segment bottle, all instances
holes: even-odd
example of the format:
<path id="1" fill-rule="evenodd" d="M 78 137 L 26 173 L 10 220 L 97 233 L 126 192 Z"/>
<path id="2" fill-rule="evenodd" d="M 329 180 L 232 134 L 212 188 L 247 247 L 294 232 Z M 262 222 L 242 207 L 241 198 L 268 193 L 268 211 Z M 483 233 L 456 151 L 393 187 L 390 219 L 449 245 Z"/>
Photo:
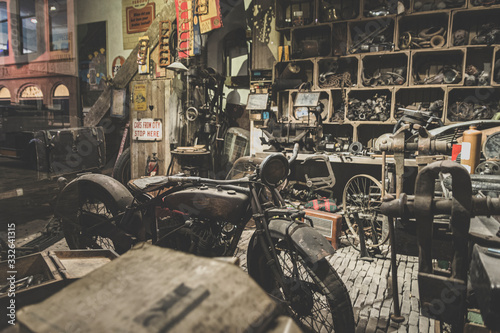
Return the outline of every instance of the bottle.
<path id="1" fill-rule="evenodd" d="M 479 163 L 481 152 L 481 148 L 482 132 L 478 130 L 476 126 L 470 126 L 469 130 L 464 131 L 463 136 L 462 146 L 461 153 L 461 164 L 467 169 L 470 174 L 474 174 L 476 168 Z"/>

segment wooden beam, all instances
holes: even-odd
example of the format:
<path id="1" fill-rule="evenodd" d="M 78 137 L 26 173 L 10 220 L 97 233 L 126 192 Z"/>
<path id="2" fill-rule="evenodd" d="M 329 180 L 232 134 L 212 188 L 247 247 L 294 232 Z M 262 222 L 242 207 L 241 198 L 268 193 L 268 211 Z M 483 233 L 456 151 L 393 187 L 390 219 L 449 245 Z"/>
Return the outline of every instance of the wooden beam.
<path id="1" fill-rule="evenodd" d="M 104 116 L 111 106 L 112 89 L 122 89 L 126 87 L 136 74 L 138 69 L 137 59 L 137 55 L 139 47 L 138 43 L 128 57 L 125 62 L 116 75 L 111 86 L 107 86 L 93 106 L 91 108 L 84 120 L 84 126 L 90 127 L 92 126 L 96 126 Z M 176 17 L 175 4 L 175 0 L 168 0 L 165 4 L 162 9 L 148 29 L 144 36 L 148 36 L 150 48 L 151 51 L 159 44 L 160 21 L 169 20 L 173 22 Z"/>

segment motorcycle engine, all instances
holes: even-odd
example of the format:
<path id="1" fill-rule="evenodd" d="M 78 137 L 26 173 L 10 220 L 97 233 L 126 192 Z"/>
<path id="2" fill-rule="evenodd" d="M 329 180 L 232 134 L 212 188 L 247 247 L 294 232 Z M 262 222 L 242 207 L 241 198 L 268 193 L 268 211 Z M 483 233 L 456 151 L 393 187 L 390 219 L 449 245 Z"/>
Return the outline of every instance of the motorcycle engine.
<path id="1" fill-rule="evenodd" d="M 238 227 L 230 222 L 216 221 L 194 218 L 177 211 L 170 211 L 169 215 L 158 218 L 159 238 L 165 238 L 159 245 L 190 253 L 198 255 L 211 257 L 216 256 L 222 256 L 226 255 Z"/>

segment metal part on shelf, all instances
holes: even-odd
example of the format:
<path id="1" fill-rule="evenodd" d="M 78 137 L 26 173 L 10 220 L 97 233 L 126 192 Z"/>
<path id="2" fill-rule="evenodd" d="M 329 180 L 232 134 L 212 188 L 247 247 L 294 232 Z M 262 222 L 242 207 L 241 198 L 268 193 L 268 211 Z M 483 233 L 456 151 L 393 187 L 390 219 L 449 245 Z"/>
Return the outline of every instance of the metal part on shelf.
<path id="1" fill-rule="evenodd" d="M 424 11 L 439 10 L 451 8 L 455 8 L 463 6 L 465 4 L 465 0 L 452 0 L 436 1 L 432 1 L 416 0 L 413 5 L 413 9 L 417 12 Z"/>
<path id="2" fill-rule="evenodd" d="M 399 40 L 399 45 L 400 49 L 404 49 L 415 48 L 419 49 L 422 48 L 436 48 L 444 46 L 446 42 L 445 36 L 447 31 L 444 27 L 440 26 L 431 26 L 423 29 L 417 32 L 413 31 L 406 31 L 401 34 Z"/>
<path id="3" fill-rule="evenodd" d="M 465 45 L 468 43 L 468 39 L 469 35 L 468 31 L 464 29 L 457 29 L 453 34 L 453 45 L 456 46 L 460 46 Z"/>
<path id="4" fill-rule="evenodd" d="M 362 81 L 364 86 L 370 86 L 375 87 L 375 86 L 398 85 L 403 85 L 406 81 L 406 68 L 399 68 L 392 72 L 383 72 L 379 70 L 376 70 L 372 77 L 366 75 L 365 71 L 361 72 L 362 77 Z"/>
<path id="5" fill-rule="evenodd" d="M 364 148 L 363 144 L 359 142 L 353 142 L 349 147 L 349 152 L 353 155 L 357 155 L 361 154 Z"/>
<path id="6" fill-rule="evenodd" d="M 476 174 L 485 175 L 500 175 L 500 163 L 497 161 L 485 161 L 481 163 L 476 167 L 475 172 Z"/>
<path id="7" fill-rule="evenodd" d="M 490 84 L 491 70 L 491 63 L 484 63 L 484 70 L 480 71 L 476 66 L 472 65 L 468 65 L 465 70 L 465 86 L 477 85 L 482 86 L 486 86 Z"/>
<path id="8" fill-rule="evenodd" d="M 377 25 L 377 29 L 365 35 L 362 35 L 354 41 L 353 45 L 349 49 L 349 53 L 370 52 L 374 52 L 392 50 L 394 47 L 394 43 L 390 42 L 388 37 L 386 37 L 385 32 L 390 27 L 390 21 L 385 22 L 382 21 Z"/>
<path id="9" fill-rule="evenodd" d="M 491 119 L 495 113 L 499 112 L 500 108 L 497 102 L 489 101 L 481 101 L 477 100 L 477 103 L 467 102 L 464 101 L 460 102 L 456 102 L 448 106 L 448 119 L 451 121 L 466 121 L 484 119 Z"/>
<path id="10" fill-rule="evenodd" d="M 500 131 L 495 133 L 488 136 L 483 145 L 482 149 L 483 153 L 488 160 L 500 160 Z"/>
<path id="11" fill-rule="evenodd" d="M 349 72 L 345 72 L 341 74 L 336 74 L 333 72 L 326 72 L 319 75 L 319 86 L 323 88 L 324 87 L 343 88 L 352 87 L 351 75 Z"/>
<path id="12" fill-rule="evenodd" d="M 375 94 L 372 99 L 368 99 L 364 101 L 354 98 L 349 99 L 348 106 L 347 118 L 352 121 L 387 121 L 390 116 L 390 110 L 391 108 L 390 99 L 387 95 L 381 94 Z"/>
<path id="13" fill-rule="evenodd" d="M 477 35 L 472 38 L 471 43 L 473 45 L 483 45 L 481 44 L 490 45 L 495 44 L 500 42 L 500 26 L 498 23 L 494 23 L 490 22 L 485 24 L 481 26 Z"/>

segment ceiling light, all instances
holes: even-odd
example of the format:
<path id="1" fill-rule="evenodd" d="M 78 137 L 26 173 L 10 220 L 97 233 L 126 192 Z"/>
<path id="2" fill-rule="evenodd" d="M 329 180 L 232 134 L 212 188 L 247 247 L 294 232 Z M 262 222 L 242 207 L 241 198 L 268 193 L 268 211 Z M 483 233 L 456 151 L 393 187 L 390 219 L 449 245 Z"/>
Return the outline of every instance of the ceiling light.
<path id="1" fill-rule="evenodd" d="M 51 6 L 50 9 L 50 11 L 56 11 L 57 10 L 56 6 Z"/>
<path id="2" fill-rule="evenodd" d="M 176 61 L 168 66 L 167 65 L 167 69 L 172 70 L 176 72 L 183 72 L 188 70 L 189 69 L 180 62 Z"/>

